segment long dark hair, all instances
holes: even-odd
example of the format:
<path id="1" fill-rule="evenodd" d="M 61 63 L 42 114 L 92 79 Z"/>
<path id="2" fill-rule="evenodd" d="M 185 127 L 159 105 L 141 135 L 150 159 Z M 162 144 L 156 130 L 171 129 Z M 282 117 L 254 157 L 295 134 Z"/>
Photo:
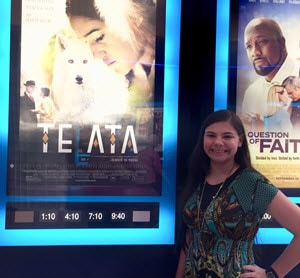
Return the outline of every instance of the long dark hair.
<path id="1" fill-rule="evenodd" d="M 235 155 L 235 161 L 239 164 L 241 168 L 252 168 L 249 149 L 248 144 L 246 138 L 245 130 L 242 122 L 238 115 L 234 112 L 229 110 L 219 110 L 214 112 L 207 117 L 202 124 L 196 145 L 190 157 L 188 167 L 188 173 L 186 183 L 182 191 L 178 200 L 178 213 L 177 211 L 178 222 L 180 223 L 179 227 L 182 226 L 181 231 L 179 234 L 179 245 L 182 247 L 185 241 L 185 233 L 186 229 L 185 225 L 181 223 L 181 216 L 182 210 L 187 200 L 196 189 L 199 183 L 203 183 L 205 178 L 208 173 L 210 165 L 210 160 L 204 150 L 203 146 L 204 140 L 204 136 L 206 128 L 211 125 L 218 122 L 227 122 L 231 124 L 233 128 L 237 131 L 238 135 L 242 138 L 242 145 L 238 149 Z"/>
<path id="2" fill-rule="evenodd" d="M 67 16 L 77 16 L 86 17 L 88 18 L 100 20 L 100 16 L 97 11 L 94 5 L 94 0 L 83 0 L 85 1 L 79 0 L 66 0 L 66 12 Z"/>

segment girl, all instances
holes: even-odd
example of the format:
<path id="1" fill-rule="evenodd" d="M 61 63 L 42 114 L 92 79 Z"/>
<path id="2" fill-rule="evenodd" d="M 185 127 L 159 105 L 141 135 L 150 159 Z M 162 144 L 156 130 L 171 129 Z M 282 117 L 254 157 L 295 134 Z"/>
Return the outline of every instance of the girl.
<path id="1" fill-rule="evenodd" d="M 283 277 L 300 262 L 300 222 L 295 220 L 300 218 L 300 208 L 286 197 L 278 188 L 273 185 L 261 174 L 252 168 L 244 128 L 240 119 L 234 112 L 227 110 L 221 110 L 211 114 L 204 122 L 201 129 L 198 141 L 191 158 L 186 186 L 183 191 L 180 205 L 182 213 L 182 242 L 176 278 L 191 277 L 239 277 L 243 278 L 250 277 L 258 277 L 262 278 L 269 277 Z M 255 265 L 253 250 L 253 241 L 257 232 L 263 216 L 267 212 L 280 224 L 294 234 L 294 238 L 284 252 L 267 270 Z"/>

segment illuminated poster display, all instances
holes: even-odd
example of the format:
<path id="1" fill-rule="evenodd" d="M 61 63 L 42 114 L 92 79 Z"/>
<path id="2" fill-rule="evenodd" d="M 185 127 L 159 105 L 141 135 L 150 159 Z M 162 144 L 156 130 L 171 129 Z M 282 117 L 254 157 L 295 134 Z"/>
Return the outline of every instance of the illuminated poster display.
<path id="1" fill-rule="evenodd" d="M 253 0 L 219 0 L 217 7 L 215 94 L 215 102 L 214 109 L 230 109 L 236 111 L 241 118 L 245 126 L 253 166 L 268 177 L 273 184 L 277 186 L 296 204 L 300 205 L 299 178 L 300 169 L 299 142 L 299 127 L 292 125 L 289 115 L 290 111 L 288 107 L 296 106 L 297 100 L 293 100 L 290 88 L 282 89 L 283 81 L 290 76 L 299 77 L 300 62 L 299 49 L 300 35 L 298 31 L 300 2 L 289 0 L 269 0 L 265 1 Z M 259 230 L 256 243 L 261 244 L 288 244 L 292 239 L 292 234 L 283 228 L 269 215 L 265 214 Z M 268 70 L 278 67 L 284 59 L 286 61 L 275 76 L 268 75 Z M 260 22 L 269 22 L 269 28 L 258 27 Z M 254 63 L 257 67 L 257 73 L 254 68 Z"/>
<path id="2" fill-rule="evenodd" d="M 21 58 L 19 148 L 15 152 L 20 154 L 19 162 L 10 172 L 10 182 L 8 192 L 12 194 L 35 195 L 73 195 L 161 195 L 161 160 L 163 101 L 157 105 L 154 98 L 164 93 L 155 88 L 155 41 L 156 35 L 155 4 L 145 5 L 145 27 L 149 28 L 148 34 L 131 34 L 130 26 L 126 19 L 132 14 L 124 15 L 130 7 L 122 7 L 111 16 L 113 7 L 120 1 L 103 1 L 103 13 L 99 6 L 101 15 L 113 31 L 108 28 L 101 30 L 101 20 L 90 27 L 79 22 L 82 27 L 77 27 L 77 18 L 72 15 L 78 13 L 82 17 L 90 2 L 76 8 L 76 2 L 82 5 L 82 1 L 69 1 L 70 20 L 75 23 L 71 26 L 65 11 L 66 7 L 65 1 L 58 0 L 49 2 L 29 1 L 22 1 Z M 114 24 L 119 24 L 120 16 L 124 17 L 125 23 L 115 31 Z M 32 96 L 36 107 L 28 107 L 28 96 Z M 81 35 L 100 25 L 100 29 L 87 36 Z M 49 88 L 50 96 L 40 95 L 43 87 Z M 40 39 L 33 44 L 33 35 Z M 147 52 L 148 58 L 141 54 L 135 52 Z M 30 81 L 34 82 L 34 86 L 25 86 Z M 27 87 L 31 90 L 29 94 L 25 92 Z"/>
<path id="3" fill-rule="evenodd" d="M 239 1 L 238 24 L 236 97 L 236 109 L 242 118 L 247 131 L 247 135 L 254 167 L 267 176 L 273 184 L 292 194 L 300 185 L 300 157 L 299 153 L 300 129 L 293 119 L 291 110 L 298 105 L 298 99 L 289 93 L 290 89 L 282 86 L 285 79 L 290 76 L 298 77 L 300 66 L 300 51 L 299 44 L 300 40 L 299 25 L 300 1 L 244 1 Z M 280 68 L 274 77 L 269 73 L 275 68 Z M 263 21 L 265 25 L 258 25 Z"/>
<path id="4" fill-rule="evenodd" d="M 171 8 L 180 11 L 180 1 L 171 2 L 165 1 L 106 0 L 102 1 L 54 0 L 49 1 L 25 0 L 21 2 L 20 31 L 20 59 L 17 64 L 10 64 L 19 74 L 10 89 L 18 89 L 9 96 L 9 121 L 6 189 L 1 194 L 5 195 L 5 214 L 4 235 L 27 229 L 29 233 L 16 243 L 1 242 L 2 245 L 111 244 L 122 244 L 173 243 L 175 233 L 169 230 L 174 224 L 175 214 L 177 111 L 177 83 L 173 81 L 178 79 L 179 25 L 178 13 L 170 13 Z M 123 229 L 123 239 L 115 239 L 115 233 Z M 80 240 L 70 241 L 69 234 L 81 236 Z M 17 12 L 12 8 L 12 15 Z"/>

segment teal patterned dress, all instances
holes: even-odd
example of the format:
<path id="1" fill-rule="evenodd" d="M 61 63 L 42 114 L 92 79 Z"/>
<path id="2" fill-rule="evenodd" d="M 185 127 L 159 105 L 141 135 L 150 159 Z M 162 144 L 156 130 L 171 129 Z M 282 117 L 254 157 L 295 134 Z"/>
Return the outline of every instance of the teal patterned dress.
<path id="1" fill-rule="evenodd" d="M 212 202 L 212 194 L 207 198 L 205 189 L 201 204 L 200 203 L 202 188 L 202 184 L 199 185 L 196 191 L 186 203 L 183 213 L 183 219 L 186 224 L 193 234 L 193 239 L 188 249 L 186 258 L 185 273 L 185 278 L 213 278 L 217 277 L 228 278 L 240 277 L 243 265 L 250 264 L 254 264 L 253 242 L 263 216 L 268 206 L 275 196 L 278 191 L 276 187 L 268 182 L 263 176 L 251 169 L 238 169 L 225 183 L 223 189 Z M 216 188 L 216 186 L 206 186 L 209 188 Z"/>

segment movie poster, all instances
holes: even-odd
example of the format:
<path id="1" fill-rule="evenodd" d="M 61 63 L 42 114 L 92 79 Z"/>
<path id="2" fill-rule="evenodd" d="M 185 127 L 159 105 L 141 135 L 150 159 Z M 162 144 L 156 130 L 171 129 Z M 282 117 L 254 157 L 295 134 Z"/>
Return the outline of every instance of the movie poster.
<path id="1" fill-rule="evenodd" d="M 157 34 L 157 30 L 164 30 L 164 18 L 156 18 L 157 13 L 165 15 L 164 6 L 158 1 L 135 1 L 105 0 L 101 1 L 23 0 L 22 4 L 20 72 L 20 93 L 17 100 L 19 104 L 19 117 L 15 128 L 10 133 L 10 141 L 8 183 L 8 195 L 161 195 L 162 184 L 163 87 L 161 74 L 157 78 L 156 63 L 162 64 L 163 53 L 163 33 Z"/>
<path id="2" fill-rule="evenodd" d="M 245 1 L 239 1 L 238 22 L 237 75 L 237 102 L 236 109 L 243 121 L 247 132 L 247 139 L 250 147 L 251 157 L 254 167 L 268 177 L 272 183 L 281 188 L 295 188 L 300 186 L 300 126 L 293 117 L 299 112 L 295 111 L 299 105 L 300 94 L 296 97 L 298 88 L 285 86 L 287 78 L 295 80 L 299 77 L 300 61 L 300 34 L 299 30 L 300 18 L 300 0 L 273 0 L 259 1 L 251 0 Z M 274 69 L 279 69 L 275 75 L 271 73 Z M 260 25 L 261 19 L 266 21 L 264 25 Z"/>

